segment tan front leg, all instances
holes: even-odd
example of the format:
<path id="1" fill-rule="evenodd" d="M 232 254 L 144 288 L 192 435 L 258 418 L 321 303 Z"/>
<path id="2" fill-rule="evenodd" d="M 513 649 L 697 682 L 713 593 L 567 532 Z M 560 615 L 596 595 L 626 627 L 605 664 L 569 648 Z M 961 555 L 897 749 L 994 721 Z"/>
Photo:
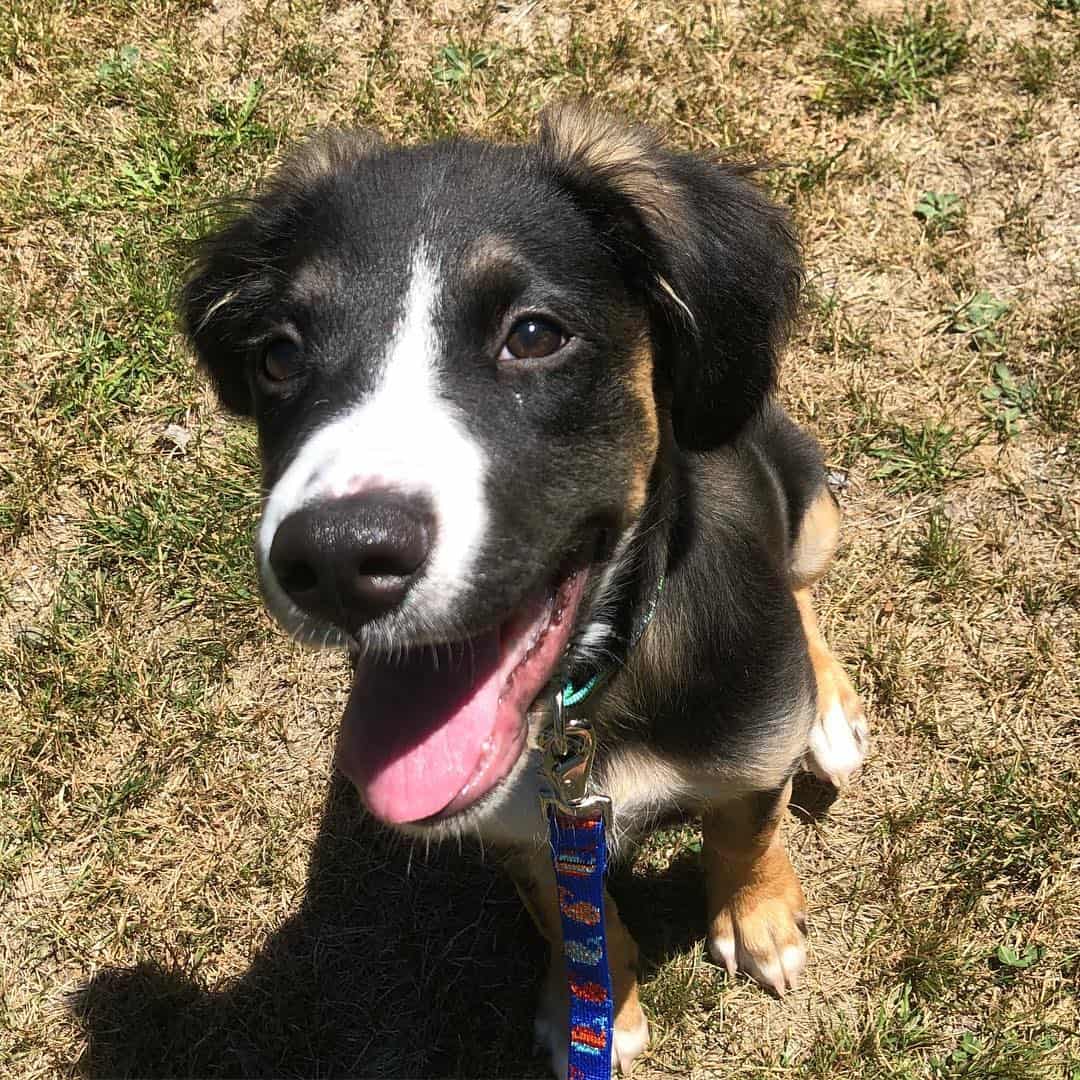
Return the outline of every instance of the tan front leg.
<path id="1" fill-rule="evenodd" d="M 793 593 L 800 613 L 817 684 L 817 703 L 815 720 L 811 728 L 809 748 L 805 758 L 805 766 L 818 777 L 841 789 L 859 772 L 869 748 L 868 726 L 861 701 L 848 676 L 829 648 L 818 626 L 809 589 L 799 589 Z"/>
<path id="2" fill-rule="evenodd" d="M 555 1075 L 563 1079 L 567 1074 L 568 1006 L 565 965 L 555 877 L 547 849 L 534 855 L 516 857 L 507 865 L 525 906 L 541 934 L 550 945 L 550 961 L 542 999 L 537 1014 L 535 1028 L 537 1041 L 549 1050 Z M 609 892 L 605 891 L 605 926 L 614 1000 L 614 1031 L 612 1064 L 627 1075 L 633 1062 L 649 1044 L 648 1025 L 640 1005 L 637 980 L 638 947 L 619 916 L 617 907 Z"/>
<path id="3" fill-rule="evenodd" d="M 733 976 L 739 969 L 779 996 L 798 985 L 806 960 L 805 933 L 805 902 L 799 881 L 780 841 L 779 825 L 790 796 L 790 780 L 782 792 L 752 795 L 706 812 L 703 818 L 703 849 L 707 878 L 710 954 Z"/>
<path id="4" fill-rule="evenodd" d="M 831 651 L 821 632 L 812 603 L 811 587 L 825 572 L 835 553 L 839 538 L 840 513 L 830 492 L 824 485 L 803 517 L 793 550 L 791 576 L 794 598 L 799 611 L 817 683 L 817 708 L 805 762 L 806 767 L 820 778 L 842 789 L 860 769 L 869 747 L 868 725 L 861 702 L 846 673 Z"/>

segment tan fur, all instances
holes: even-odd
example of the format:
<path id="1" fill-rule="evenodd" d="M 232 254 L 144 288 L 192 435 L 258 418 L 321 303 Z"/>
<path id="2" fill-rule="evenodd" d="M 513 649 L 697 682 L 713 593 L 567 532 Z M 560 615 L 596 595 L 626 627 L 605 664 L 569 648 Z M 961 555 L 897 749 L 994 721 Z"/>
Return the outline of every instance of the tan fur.
<path id="1" fill-rule="evenodd" d="M 845 670 L 832 652 L 820 630 L 809 589 L 795 590 L 794 595 L 801 617 L 817 685 L 817 711 L 819 722 L 834 709 L 839 708 L 856 733 L 856 739 L 861 745 L 867 741 L 867 724 L 861 700 Z M 824 777 L 840 788 L 850 777 L 830 775 Z"/>
<path id="2" fill-rule="evenodd" d="M 840 512 L 835 500 L 827 487 L 823 486 L 818 496 L 805 513 L 793 550 L 790 570 L 792 583 L 796 589 L 810 585 L 824 574 L 834 555 L 839 542 Z"/>
<path id="3" fill-rule="evenodd" d="M 274 185 L 281 187 L 304 187 L 340 171 L 351 163 L 369 153 L 382 143 L 377 133 L 359 129 L 350 130 L 330 129 L 321 132 L 298 145 L 287 154 L 275 176 Z"/>
<path id="4" fill-rule="evenodd" d="M 495 234 L 484 234 L 470 241 L 464 255 L 462 265 L 465 272 L 472 275 L 479 275 L 491 269 L 497 269 L 503 266 L 511 267 L 519 265 L 519 259 L 512 244 L 506 239 Z"/>
<path id="5" fill-rule="evenodd" d="M 634 353 L 630 373 L 630 385 L 631 391 L 640 404 L 645 418 L 645 428 L 637 445 L 637 453 L 629 495 L 628 518 L 636 517 L 644 506 L 648 492 L 648 485 L 659 447 L 659 423 L 653 381 L 653 353 L 649 339 L 645 336 Z"/>
<path id="6" fill-rule="evenodd" d="M 840 515 L 834 499 L 825 487 L 804 516 L 794 548 L 791 573 L 794 599 L 800 615 L 817 686 L 816 720 L 811 733 L 811 748 L 806 760 L 806 767 L 838 788 L 844 786 L 857 771 L 868 746 L 868 726 L 860 699 L 847 674 L 832 652 L 822 633 L 814 610 L 810 587 L 825 571 L 838 546 Z"/>
<path id="7" fill-rule="evenodd" d="M 555 163 L 573 174 L 598 178 L 632 202 L 646 223 L 656 233 L 670 236 L 684 231 L 687 217 L 682 197 L 662 166 L 660 141 L 652 132 L 600 112 L 581 102 L 566 102 L 549 107 L 541 115 L 539 145 L 551 155 Z"/>
<path id="8" fill-rule="evenodd" d="M 779 825 L 790 796 L 790 781 L 764 821 L 754 819 L 756 801 L 753 796 L 712 810 L 703 816 L 703 853 L 706 869 L 710 926 L 709 943 L 713 955 L 733 975 L 736 969 L 744 970 L 760 983 L 780 995 L 797 986 L 805 960 L 805 901 L 799 881 L 780 841 Z"/>
<path id="9" fill-rule="evenodd" d="M 835 662 L 830 649 L 821 631 L 813 606 L 811 589 L 807 588 L 795 589 L 793 594 L 801 619 L 815 673 L 829 664 Z"/>

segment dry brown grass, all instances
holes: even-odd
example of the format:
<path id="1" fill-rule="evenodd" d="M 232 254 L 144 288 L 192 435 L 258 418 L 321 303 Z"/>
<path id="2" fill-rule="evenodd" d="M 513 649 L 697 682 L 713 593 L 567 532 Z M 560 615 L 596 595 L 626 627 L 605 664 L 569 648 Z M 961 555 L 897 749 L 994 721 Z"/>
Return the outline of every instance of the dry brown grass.
<path id="1" fill-rule="evenodd" d="M 614 885 L 645 958 L 644 997 L 656 1040 L 638 1075 L 833 1077 L 1080 1077 L 1080 622 L 1078 608 L 1080 58 L 1074 1 L 990 0 L 924 13 L 895 4 L 534 2 L 495 4 L 12 0 L 0 15 L 0 1069 L 4 1075 L 545 1075 L 527 1044 L 540 948 L 506 883 L 471 854 L 410 852 L 371 828 L 330 773 L 330 743 L 345 692 L 342 660 L 299 653 L 270 628 L 255 599 L 246 535 L 258 503 L 252 436 L 219 414 L 176 343 L 169 312 L 184 240 L 202 229 L 201 202 L 253 182 L 294 135 L 323 122 L 372 124 L 408 141 L 463 131 L 502 138 L 528 135 L 544 101 L 583 92 L 663 128 L 675 144 L 780 162 L 768 180 L 795 209 L 810 271 L 806 317 L 786 361 L 783 398 L 821 437 L 844 488 L 847 540 L 821 595 L 824 627 L 864 693 L 876 729 L 875 753 L 860 784 L 822 815 L 792 817 L 787 835 L 813 910 L 810 983 L 780 1005 L 746 982 L 728 984 L 702 954 L 702 901 L 693 826 L 660 834 Z M 912 211 L 925 191 L 960 195 L 961 214 L 923 222 Z M 983 394 L 1003 362 L 1017 382 L 1015 418 Z"/>

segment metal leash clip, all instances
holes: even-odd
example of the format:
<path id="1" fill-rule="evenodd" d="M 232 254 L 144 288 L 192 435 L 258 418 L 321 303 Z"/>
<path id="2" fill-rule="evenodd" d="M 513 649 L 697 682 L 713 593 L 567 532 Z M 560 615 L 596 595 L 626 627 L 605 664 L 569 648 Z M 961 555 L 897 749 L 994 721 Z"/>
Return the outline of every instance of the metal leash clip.
<path id="1" fill-rule="evenodd" d="M 574 818 L 592 818 L 603 816 L 606 825 L 611 825 L 611 800 L 607 796 L 588 794 L 597 741 L 587 718 L 567 718 L 564 711 L 563 690 L 559 689 L 553 696 L 552 726 L 542 733 L 539 740 L 542 753 L 542 768 L 549 787 L 541 791 L 540 800 L 543 813 L 546 820 L 549 807 L 554 807 L 563 815 Z"/>

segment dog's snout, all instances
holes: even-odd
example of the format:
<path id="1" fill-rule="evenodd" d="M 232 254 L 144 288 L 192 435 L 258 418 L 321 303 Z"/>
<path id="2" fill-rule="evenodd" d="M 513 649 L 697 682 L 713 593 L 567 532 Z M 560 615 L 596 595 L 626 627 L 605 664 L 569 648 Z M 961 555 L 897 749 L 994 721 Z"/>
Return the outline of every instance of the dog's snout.
<path id="1" fill-rule="evenodd" d="M 270 565 L 281 587 L 301 610 L 350 631 L 401 605 L 411 585 L 422 572 L 430 550 L 431 522 L 427 508 L 402 498 L 385 495 L 360 495 L 313 504 L 291 513 L 278 525 L 269 554 Z"/>

